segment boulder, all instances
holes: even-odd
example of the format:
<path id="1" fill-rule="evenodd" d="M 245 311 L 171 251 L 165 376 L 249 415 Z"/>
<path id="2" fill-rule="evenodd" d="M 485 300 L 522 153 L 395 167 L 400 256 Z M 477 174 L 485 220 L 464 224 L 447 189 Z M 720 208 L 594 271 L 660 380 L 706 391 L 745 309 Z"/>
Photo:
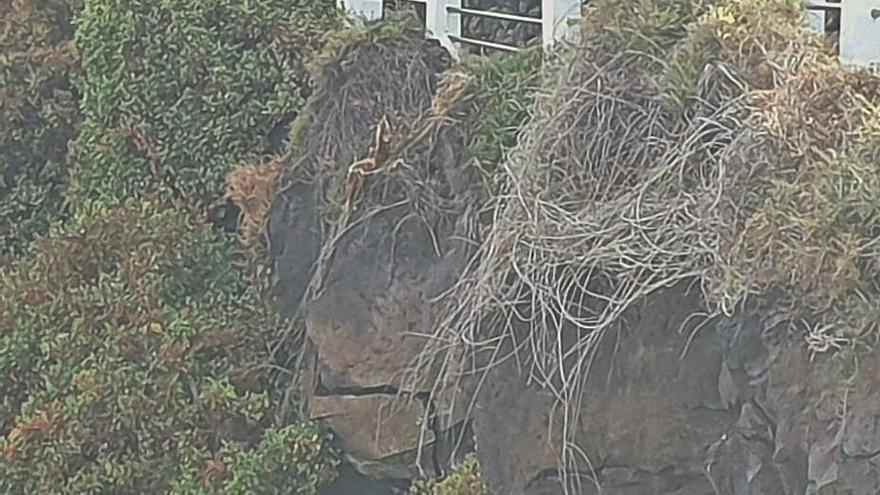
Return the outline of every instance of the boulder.
<path id="1" fill-rule="evenodd" d="M 421 444 L 429 446 L 435 441 L 433 432 L 423 424 L 426 417 L 425 405 L 422 400 L 416 399 L 405 401 L 394 395 L 374 394 L 362 396 L 352 396 L 340 395 L 312 398 L 310 408 L 311 419 L 323 421 L 333 429 L 339 439 L 339 444 L 349 462 L 361 473 L 376 478 L 409 479 L 419 475 L 416 465 L 416 448 Z M 433 472 L 434 466 L 430 465 L 432 458 L 428 449 L 423 469 Z"/>
<path id="2" fill-rule="evenodd" d="M 681 332 L 686 316 L 699 307 L 699 298 L 670 292 L 658 294 L 615 334 L 606 336 L 592 368 L 579 413 L 580 423 L 575 442 L 582 456 L 580 468 L 560 474 L 561 431 L 551 426 L 560 422 L 559 406 L 509 364 L 493 369 L 479 394 L 474 423 L 480 461 L 492 493 L 539 495 L 562 495 L 564 481 L 577 494 L 617 494 L 795 495 L 844 493 L 866 495 L 880 493 L 880 355 L 858 355 L 852 350 L 826 356 L 811 356 L 797 333 L 768 327 L 769 310 L 709 321 L 700 328 Z"/>

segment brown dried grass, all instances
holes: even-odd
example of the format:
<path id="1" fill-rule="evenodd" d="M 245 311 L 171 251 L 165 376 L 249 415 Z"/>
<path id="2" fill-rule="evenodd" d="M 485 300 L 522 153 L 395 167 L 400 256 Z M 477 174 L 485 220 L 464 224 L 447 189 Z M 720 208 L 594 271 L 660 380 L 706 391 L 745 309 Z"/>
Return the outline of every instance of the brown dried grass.
<path id="1" fill-rule="evenodd" d="M 278 189 L 279 180 L 283 165 L 283 160 L 279 157 L 274 157 L 262 163 L 245 164 L 238 167 L 231 172 L 228 177 L 225 198 L 233 202 L 240 209 L 239 229 L 242 245 L 246 252 L 253 256 L 259 255 L 266 246 L 266 229 L 270 210 Z"/>

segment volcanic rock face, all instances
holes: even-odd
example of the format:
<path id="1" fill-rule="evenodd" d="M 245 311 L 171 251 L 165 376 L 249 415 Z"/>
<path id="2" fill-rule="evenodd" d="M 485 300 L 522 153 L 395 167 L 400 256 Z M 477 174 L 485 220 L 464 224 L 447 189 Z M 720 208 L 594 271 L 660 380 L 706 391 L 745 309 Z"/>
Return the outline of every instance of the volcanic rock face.
<path id="1" fill-rule="evenodd" d="M 802 344 L 768 327 L 765 311 L 714 322 L 681 333 L 685 317 L 698 308 L 697 299 L 674 291 L 658 295 L 616 335 L 606 338 L 594 364 L 581 411 L 577 443 L 584 457 L 580 471 L 565 473 L 573 493 L 651 494 L 880 494 L 880 433 L 877 426 L 880 415 L 877 367 L 880 361 L 875 354 L 858 358 L 842 355 L 810 357 Z M 557 466 L 561 435 L 550 420 L 557 411 L 548 395 L 526 384 L 510 366 L 495 369 L 480 394 L 473 424 L 483 473 L 495 493 L 540 495 L 564 493 Z"/>
<path id="2" fill-rule="evenodd" d="M 455 280 L 467 256 L 460 251 L 465 244 L 451 240 L 456 214 L 434 215 L 412 209 L 420 200 L 411 196 L 429 188 L 392 182 L 404 174 L 376 174 L 362 180 L 347 173 L 354 162 L 373 155 L 372 168 L 382 168 L 377 147 L 386 145 L 384 133 L 376 138 L 377 123 L 386 122 L 386 130 L 398 136 L 430 109 L 439 74 L 448 66 L 448 55 L 435 43 L 426 42 L 419 31 L 403 38 L 399 29 L 378 25 L 348 35 L 327 58 L 317 79 L 321 81 L 294 136 L 291 154 L 269 220 L 270 252 L 274 262 L 273 297 L 284 314 L 303 318 L 308 338 L 304 389 L 312 418 L 324 420 L 334 431 L 352 466 L 363 474 L 386 479 L 409 479 L 423 471 L 434 475 L 440 468 L 435 456 L 455 422 L 438 420 L 432 398 L 423 390 L 406 390 L 402 385 L 405 368 L 421 349 L 421 339 L 413 334 L 433 324 L 429 300 Z M 416 184 L 425 180 L 409 177 Z"/>
<path id="3" fill-rule="evenodd" d="M 860 357 L 857 366 L 851 353 L 811 358 L 801 341 L 772 326 L 768 309 L 695 325 L 687 318 L 700 310 L 700 298 L 677 287 L 658 294 L 627 316 L 618 332 L 606 336 L 592 366 L 581 410 L 576 443 L 583 454 L 578 472 L 566 472 L 566 479 L 582 493 L 639 494 L 755 494 L 880 493 L 880 359 L 874 354 Z M 390 213 L 362 232 L 354 232 L 338 253 L 322 294 L 306 308 L 307 328 L 318 355 L 311 410 L 314 418 L 324 419 L 335 429 L 350 460 L 361 473 L 384 478 L 411 478 L 421 469 L 429 473 L 442 470 L 453 426 L 462 426 L 461 420 L 425 423 L 438 406 L 425 390 L 404 390 L 401 378 L 421 347 L 421 337 L 433 323 L 435 310 L 431 300 L 452 284 L 463 265 L 465 250 L 450 240 L 451 228 L 440 230 L 439 241 L 415 221 L 394 230 L 403 217 Z M 513 360 L 492 370 L 477 396 L 473 425 L 483 472 L 494 494 L 563 494 L 558 465 L 561 449 L 561 414 L 550 394 L 525 380 Z M 441 255 L 435 251 L 434 242 L 442 244 Z M 428 446 L 419 456 L 418 445 Z"/>
<path id="4" fill-rule="evenodd" d="M 392 212 L 375 220 L 378 224 L 365 224 L 363 228 L 375 233 L 340 249 L 330 270 L 324 290 L 306 309 L 306 327 L 319 357 L 315 395 L 312 404 L 312 417 L 330 416 L 329 421 L 340 436 L 352 461 L 366 474 L 395 478 L 408 478 L 417 474 L 416 451 L 420 443 L 429 446 L 420 459 L 421 468 L 432 474 L 441 468 L 433 452 L 433 444 L 443 436 L 432 413 L 437 407 L 427 390 L 406 390 L 403 379 L 408 367 L 416 358 L 423 344 L 422 334 L 433 325 L 434 309 L 429 301 L 449 286 L 463 266 L 463 247 L 444 240 L 440 256 L 434 250 L 431 233 L 416 219 L 407 221 Z M 322 411 L 330 403 L 336 412 Z M 351 239 L 360 238 L 356 230 Z"/>
<path id="5" fill-rule="evenodd" d="M 381 478 L 412 478 L 421 469 L 433 474 L 441 469 L 434 447 L 449 450 L 448 446 L 436 446 L 437 441 L 446 441 L 445 434 L 460 426 L 462 417 L 452 420 L 438 418 L 434 411 L 442 409 L 425 390 L 406 390 L 403 380 L 407 366 L 415 360 L 423 344 L 422 334 L 433 325 L 434 312 L 430 300 L 449 287 L 463 267 L 465 245 L 449 240 L 452 232 L 440 230 L 442 242 L 436 246 L 434 235 L 416 218 L 407 221 L 402 212 L 389 211 L 363 223 L 341 242 L 320 294 L 303 307 L 307 331 L 316 356 L 314 380 L 310 387 L 312 418 L 325 420 L 336 432 L 349 459 L 362 473 Z M 282 286 L 295 296 L 305 290 L 295 285 L 301 271 L 291 271 L 291 281 L 281 275 Z M 429 447 L 419 456 L 417 450 L 421 444 Z"/>
<path id="6" fill-rule="evenodd" d="M 806 351 L 801 331 L 776 323 L 772 307 L 747 309 L 734 316 L 701 321 L 702 297 L 682 285 L 653 293 L 625 314 L 619 326 L 607 331 L 596 350 L 575 415 L 564 415 L 555 396 L 528 378 L 528 359 L 510 359 L 492 368 L 475 394 L 462 392 L 466 403 L 475 402 L 468 422 L 462 409 L 446 417 L 448 397 L 432 395 L 432 388 L 405 379 L 436 322 L 444 292 L 455 284 L 473 254 L 462 224 L 468 217 L 461 208 L 477 205 L 477 200 L 429 214 L 419 210 L 412 192 L 430 193 L 429 182 L 443 182 L 444 170 L 457 164 L 455 145 L 443 160 L 405 160 L 399 170 L 420 168 L 426 172 L 402 189 L 372 176 L 344 231 L 327 257 L 328 232 L 322 231 L 321 181 L 290 180 L 280 191 L 269 223 L 276 278 L 275 295 L 282 310 L 303 316 L 312 350 L 306 390 L 312 417 L 330 424 L 354 469 L 367 476 L 398 480 L 443 472 L 463 433 L 472 429 L 483 473 L 493 493 L 504 495 L 546 495 L 567 493 L 627 495 L 774 495 L 839 494 L 872 495 L 880 492 L 880 355 L 849 350 L 813 356 Z M 433 82 L 411 98 L 396 100 L 398 79 L 429 80 L 438 73 L 420 73 L 406 65 L 418 52 L 400 54 L 388 67 L 399 72 L 381 82 L 391 89 L 372 94 L 371 66 L 391 51 L 374 45 L 358 64 L 334 63 L 336 89 L 314 111 L 316 154 L 299 156 L 300 167 L 331 163 L 330 170 L 343 170 L 368 150 L 374 126 L 384 116 L 397 117 L 397 125 L 428 113 Z M 327 140 L 321 133 L 342 126 L 352 134 Z M 385 189 L 408 193 L 402 203 Z M 315 264 L 320 265 L 320 283 L 314 284 Z M 445 147 L 429 145 L 439 156 Z M 344 113 L 345 119 L 330 113 L 335 108 Z M 358 74 L 344 72 L 360 66 Z"/>

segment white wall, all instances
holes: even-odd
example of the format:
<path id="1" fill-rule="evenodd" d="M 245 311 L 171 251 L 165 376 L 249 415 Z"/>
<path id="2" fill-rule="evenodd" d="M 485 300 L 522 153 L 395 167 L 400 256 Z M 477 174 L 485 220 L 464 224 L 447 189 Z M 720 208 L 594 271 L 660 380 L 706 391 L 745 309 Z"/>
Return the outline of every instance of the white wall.
<path id="1" fill-rule="evenodd" d="M 875 69 L 880 69 L 880 0 L 843 0 L 841 7 L 840 57 L 843 64 L 864 67 L 874 66 Z"/>

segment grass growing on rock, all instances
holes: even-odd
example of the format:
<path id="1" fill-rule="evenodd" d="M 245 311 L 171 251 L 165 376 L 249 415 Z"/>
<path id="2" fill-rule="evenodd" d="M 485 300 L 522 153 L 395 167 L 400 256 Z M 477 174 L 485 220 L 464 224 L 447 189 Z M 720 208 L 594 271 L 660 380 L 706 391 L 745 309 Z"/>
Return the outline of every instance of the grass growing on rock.
<path id="1" fill-rule="evenodd" d="M 316 90 L 291 130 L 290 149 L 283 168 L 278 200 L 273 204 L 271 251 L 280 254 L 279 266 L 296 266 L 286 272 L 308 273 L 289 284 L 298 286 L 284 295 L 287 306 L 302 300 L 307 306 L 326 280 L 330 285 L 352 252 L 362 252 L 394 281 L 406 270 L 419 270 L 455 249 L 468 249 L 460 239 L 475 235 L 472 220 L 491 184 L 492 169 L 515 143 L 518 130 L 526 118 L 540 74 L 540 53 L 535 51 L 484 58 L 473 57 L 454 65 L 439 45 L 426 40 L 408 19 L 392 19 L 333 35 L 313 68 Z M 318 205 L 314 221 L 321 229 L 314 229 L 302 220 L 314 204 Z M 421 251 L 415 257 L 411 250 L 415 244 Z"/>
<path id="2" fill-rule="evenodd" d="M 271 239 L 270 251 L 288 257 L 281 261 L 293 271 L 307 274 L 298 284 L 318 288 L 333 255 L 336 243 L 349 226 L 348 219 L 365 213 L 357 207 L 366 190 L 363 186 L 383 182 L 388 163 L 384 159 L 389 139 L 397 141 L 428 111 L 440 74 L 449 64 L 449 56 L 438 44 L 429 42 L 411 18 L 395 19 L 353 27 L 330 36 L 313 67 L 315 90 L 303 111 L 292 126 L 288 155 L 281 173 L 278 198 L 273 205 L 271 228 L 280 235 Z M 284 230 L 296 228 L 295 246 L 285 246 Z M 299 301 L 303 294 L 286 294 L 288 306 Z M 380 201 L 365 204 L 381 207 L 388 206 Z M 377 144 L 377 126 L 384 129 Z M 353 168 L 359 161 L 361 169 L 354 173 Z M 402 192 L 396 188 L 385 197 Z"/>
<path id="3" fill-rule="evenodd" d="M 304 111 L 292 125 L 288 164 L 282 178 L 282 188 L 297 182 L 308 182 L 316 185 L 322 196 L 324 228 L 329 230 L 339 216 L 344 203 L 348 168 L 356 161 L 365 157 L 374 141 L 376 127 L 382 119 L 387 119 L 393 133 L 400 134 L 428 109 L 440 73 L 448 66 L 449 58 L 441 48 L 426 41 L 414 18 L 404 15 L 364 26 L 353 26 L 327 37 L 323 48 L 312 63 L 312 73 L 316 88 Z"/>
<path id="4" fill-rule="evenodd" d="M 312 71 L 316 89 L 305 109 L 292 126 L 289 151 L 280 186 L 283 191 L 301 183 L 313 184 L 319 193 L 321 227 L 327 236 L 336 227 L 349 199 L 350 166 L 369 155 L 375 145 L 376 128 L 384 119 L 389 129 L 388 154 L 376 168 L 394 169 L 399 164 L 413 165 L 420 175 L 457 169 L 491 168 L 515 142 L 517 130 L 525 119 L 540 65 L 540 53 L 534 50 L 513 56 L 475 57 L 451 68 L 448 55 L 435 43 L 425 40 L 413 17 L 403 15 L 363 26 L 355 26 L 327 38 L 323 50 L 313 63 Z M 465 152 L 455 158 L 455 167 L 440 167 L 430 163 L 438 140 Z M 377 177 L 367 182 L 383 183 Z M 455 183 L 456 178 L 448 176 L 444 178 Z M 466 173 L 451 172 L 462 178 Z"/>
<path id="5" fill-rule="evenodd" d="M 588 470 L 573 443 L 585 381 L 598 341 L 621 324 L 628 310 L 657 290 L 686 282 L 702 287 L 708 315 L 730 314 L 749 300 L 769 301 L 788 324 L 792 338 L 805 339 L 812 352 L 825 352 L 848 341 L 876 339 L 878 286 L 876 281 L 878 216 L 877 119 L 878 77 L 841 71 L 824 41 L 802 29 L 803 8 L 797 0 L 706 1 L 646 0 L 622 4 L 611 0 L 596 0 L 589 5 L 581 41 L 547 63 L 533 110 L 503 168 L 503 176 L 490 201 L 492 224 L 483 238 L 473 268 L 450 294 L 445 312 L 418 366 L 423 370 L 442 367 L 438 389 L 455 381 L 476 362 L 486 367 L 513 354 L 536 382 L 557 398 L 565 443 L 561 445 L 562 473 Z"/>

